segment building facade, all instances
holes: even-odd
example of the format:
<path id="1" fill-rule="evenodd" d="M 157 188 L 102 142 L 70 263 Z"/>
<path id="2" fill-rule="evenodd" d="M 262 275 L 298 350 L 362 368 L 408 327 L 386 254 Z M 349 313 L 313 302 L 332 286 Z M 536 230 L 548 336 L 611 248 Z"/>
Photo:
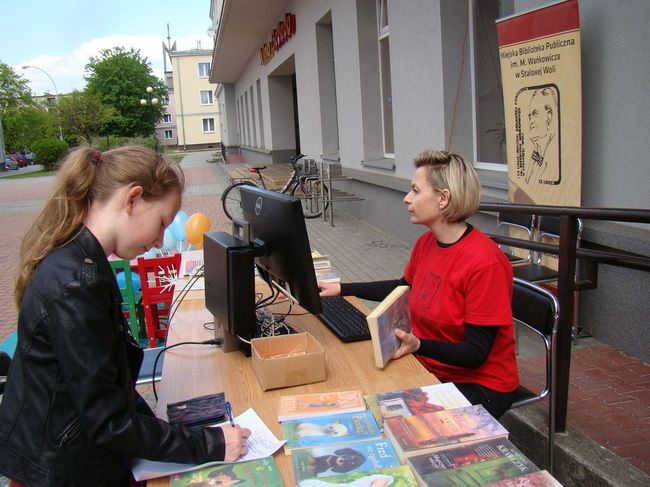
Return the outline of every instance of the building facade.
<path id="1" fill-rule="evenodd" d="M 238 147 L 249 162 L 283 162 L 299 151 L 318 161 L 338 161 L 349 180 L 340 187 L 362 197 L 363 201 L 336 204 L 336 211 L 346 211 L 412 243 L 424 230 L 409 223 L 402 201 L 413 173 L 412 158 L 425 148 L 451 149 L 473 160 L 481 178 L 483 202 L 508 201 L 501 84 L 495 20 L 550 3 L 542 0 L 311 0 L 224 0 L 218 11 L 212 3 L 212 16 L 219 16 L 210 81 L 221 84 L 216 94 L 221 114 L 221 135 L 224 145 Z M 650 195 L 646 187 L 650 177 L 648 86 L 635 80 L 646 79 L 650 73 L 648 56 L 650 3 L 634 0 L 619 5 L 596 1 L 579 1 L 582 51 L 583 152 L 582 199 L 583 207 L 650 208 Z M 579 325 L 598 339 L 643 360 L 650 361 L 650 330 L 646 325 L 645 289 L 650 285 L 650 273 L 600 265 L 598 289 L 580 293 Z M 584 239 L 644 255 L 650 255 L 650 229 L 643 225 L 586 221 Z M 494 231 L 494 214 L 477 214 L 471 221 L 485 231 Z M 628 63 L 623 52 L 632 56 L 636 62 Z"/>
<path id="2" fill-rule="evenodd" d="M 218 107 L 214 93 L 216 85 L 211 84 L 209 79 L 211 68 L 211 50 L 201 49 L 178 51 L 173 48 L 168 51 L 172 68 L 172 74 L 174 107 L 168 109 L 170 123 L 175 124 L 177 146 L 183 150 L 195 148 L 218 148 L 220 144 L 219 121 Z M 172 131 L 170 135 L 174 135 L 173 129 L 167 129 Z M 163 131 L 163 138 L 158 140 L 166 139 Z"/>
<path id="3" fill-rule="evenodd" d="M 162 119 L 157 124 L 155 130 L 156 141 L 165 147 L 174 148 L 178 146 L 178 138 L 176 120 L 176 107 L 173 80 L 173 71 L 165 71 L 165 80 L 168 92 L 167 97 L 161 101 L 165 107 L 165 111 Z M 166 55 L 166 50 L 163 54 Z"/>

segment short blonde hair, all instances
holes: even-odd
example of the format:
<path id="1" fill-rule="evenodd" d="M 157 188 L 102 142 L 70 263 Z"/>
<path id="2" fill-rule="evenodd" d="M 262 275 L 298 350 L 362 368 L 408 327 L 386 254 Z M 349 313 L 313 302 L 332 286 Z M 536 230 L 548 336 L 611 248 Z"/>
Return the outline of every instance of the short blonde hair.
<path id="1" fill-rule="evenodd" d="M 427 149 L 416 156 L 413 162 L 416 168 L 428 167 L 428 178 L 434 190 L 441 191 L 448 188 L 450 195 L 449 203 L 442 211 L 442 216 L 448 223 L 456 223 L 464 221 L 477 211 L 480 201 L 480 181 L 477 174 L 472 165 L 457 153 Z"/>

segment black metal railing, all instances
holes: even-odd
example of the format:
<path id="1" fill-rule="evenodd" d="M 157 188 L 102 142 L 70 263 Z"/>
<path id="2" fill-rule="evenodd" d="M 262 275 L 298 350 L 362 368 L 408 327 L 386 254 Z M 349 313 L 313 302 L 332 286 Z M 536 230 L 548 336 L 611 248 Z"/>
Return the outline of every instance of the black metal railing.
<path id="1" fill-rule="evenodd" d="M 480 211 L 497 212 L 517 212 L 538 215 L 560 216 L 560 234 L 559 245 L 555 245 L 508 237 L 488 234 L 496 243 L 558 255 L 558 272 L 557 295 L 560 306 L 559 327 L 557 341 L 556 366 L 555 432 L 562 432 L 566 430 L 571 345 L 572 341 L 572 318 L 574 314 L 574 303 L 573 296 L 576 289 L 594 289 L 597 284 L 597 269 L 599 264 L 604 264 L 646 271 L 650 271 L 650 257 L 594 244 L 593 248 L 577 248 L 577 219 L 596 220 L 650 224 L 650 210 L 638 209 L 589 208 L 524 205 L 505 203 L 481 203 Z M 576 259 L 587 262 L 588 282 L 576 282 Z"/>

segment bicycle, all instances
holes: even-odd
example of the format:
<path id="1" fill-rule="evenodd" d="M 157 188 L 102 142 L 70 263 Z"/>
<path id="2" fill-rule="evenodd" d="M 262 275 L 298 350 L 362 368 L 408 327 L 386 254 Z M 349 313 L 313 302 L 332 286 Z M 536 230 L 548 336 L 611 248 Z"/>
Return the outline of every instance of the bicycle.
<path id="1" fill-rule="evenodd" d="M 299 161 L 307 156 L 299 154 L 290 158 L 292 169 L 287 181 L 279 192 L 297 197 L 301 201 L 304 217 L 310 219 L 320 217 L 329 205 L 329 189 L 319 178 L 317 172 L 299 165 Z M 243 186 L 255 186 L 267 189 L 261 173 L 267 166 L 250 168 L 249 172 L 256 174 L 257 179 L 247 179 L 233 183 L 226 188 L 221 196 L 222 206 L 225 214 L 230 220 L 243 218 L 240 189 Z"/>

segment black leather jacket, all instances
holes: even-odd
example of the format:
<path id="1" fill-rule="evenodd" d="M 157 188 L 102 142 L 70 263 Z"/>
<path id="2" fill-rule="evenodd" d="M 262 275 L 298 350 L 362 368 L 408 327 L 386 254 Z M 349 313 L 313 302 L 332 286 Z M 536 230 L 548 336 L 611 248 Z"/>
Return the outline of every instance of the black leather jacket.
<path id="1" fill-rule="evenodd" d="M 71 241 L 53 251 L 40 263 L 27 288 L 20 306 L 17 347 L 0 409 L 0 472 L 10 478 L 31 486 L 129 486 L 131 459 L 137 457 L 160 461 L 199 463 L 223 459 L 225 451 L 223 433 L 220 428 L 206 428 L 197 431 L 169 424 L 157 418 L 135 390 L 134 384 L 142 359 L 142 351 L 134 342 L 122 317 L 120 292 L 106 257 L 99 243 L 89 230 L 83 227 Z"/>

